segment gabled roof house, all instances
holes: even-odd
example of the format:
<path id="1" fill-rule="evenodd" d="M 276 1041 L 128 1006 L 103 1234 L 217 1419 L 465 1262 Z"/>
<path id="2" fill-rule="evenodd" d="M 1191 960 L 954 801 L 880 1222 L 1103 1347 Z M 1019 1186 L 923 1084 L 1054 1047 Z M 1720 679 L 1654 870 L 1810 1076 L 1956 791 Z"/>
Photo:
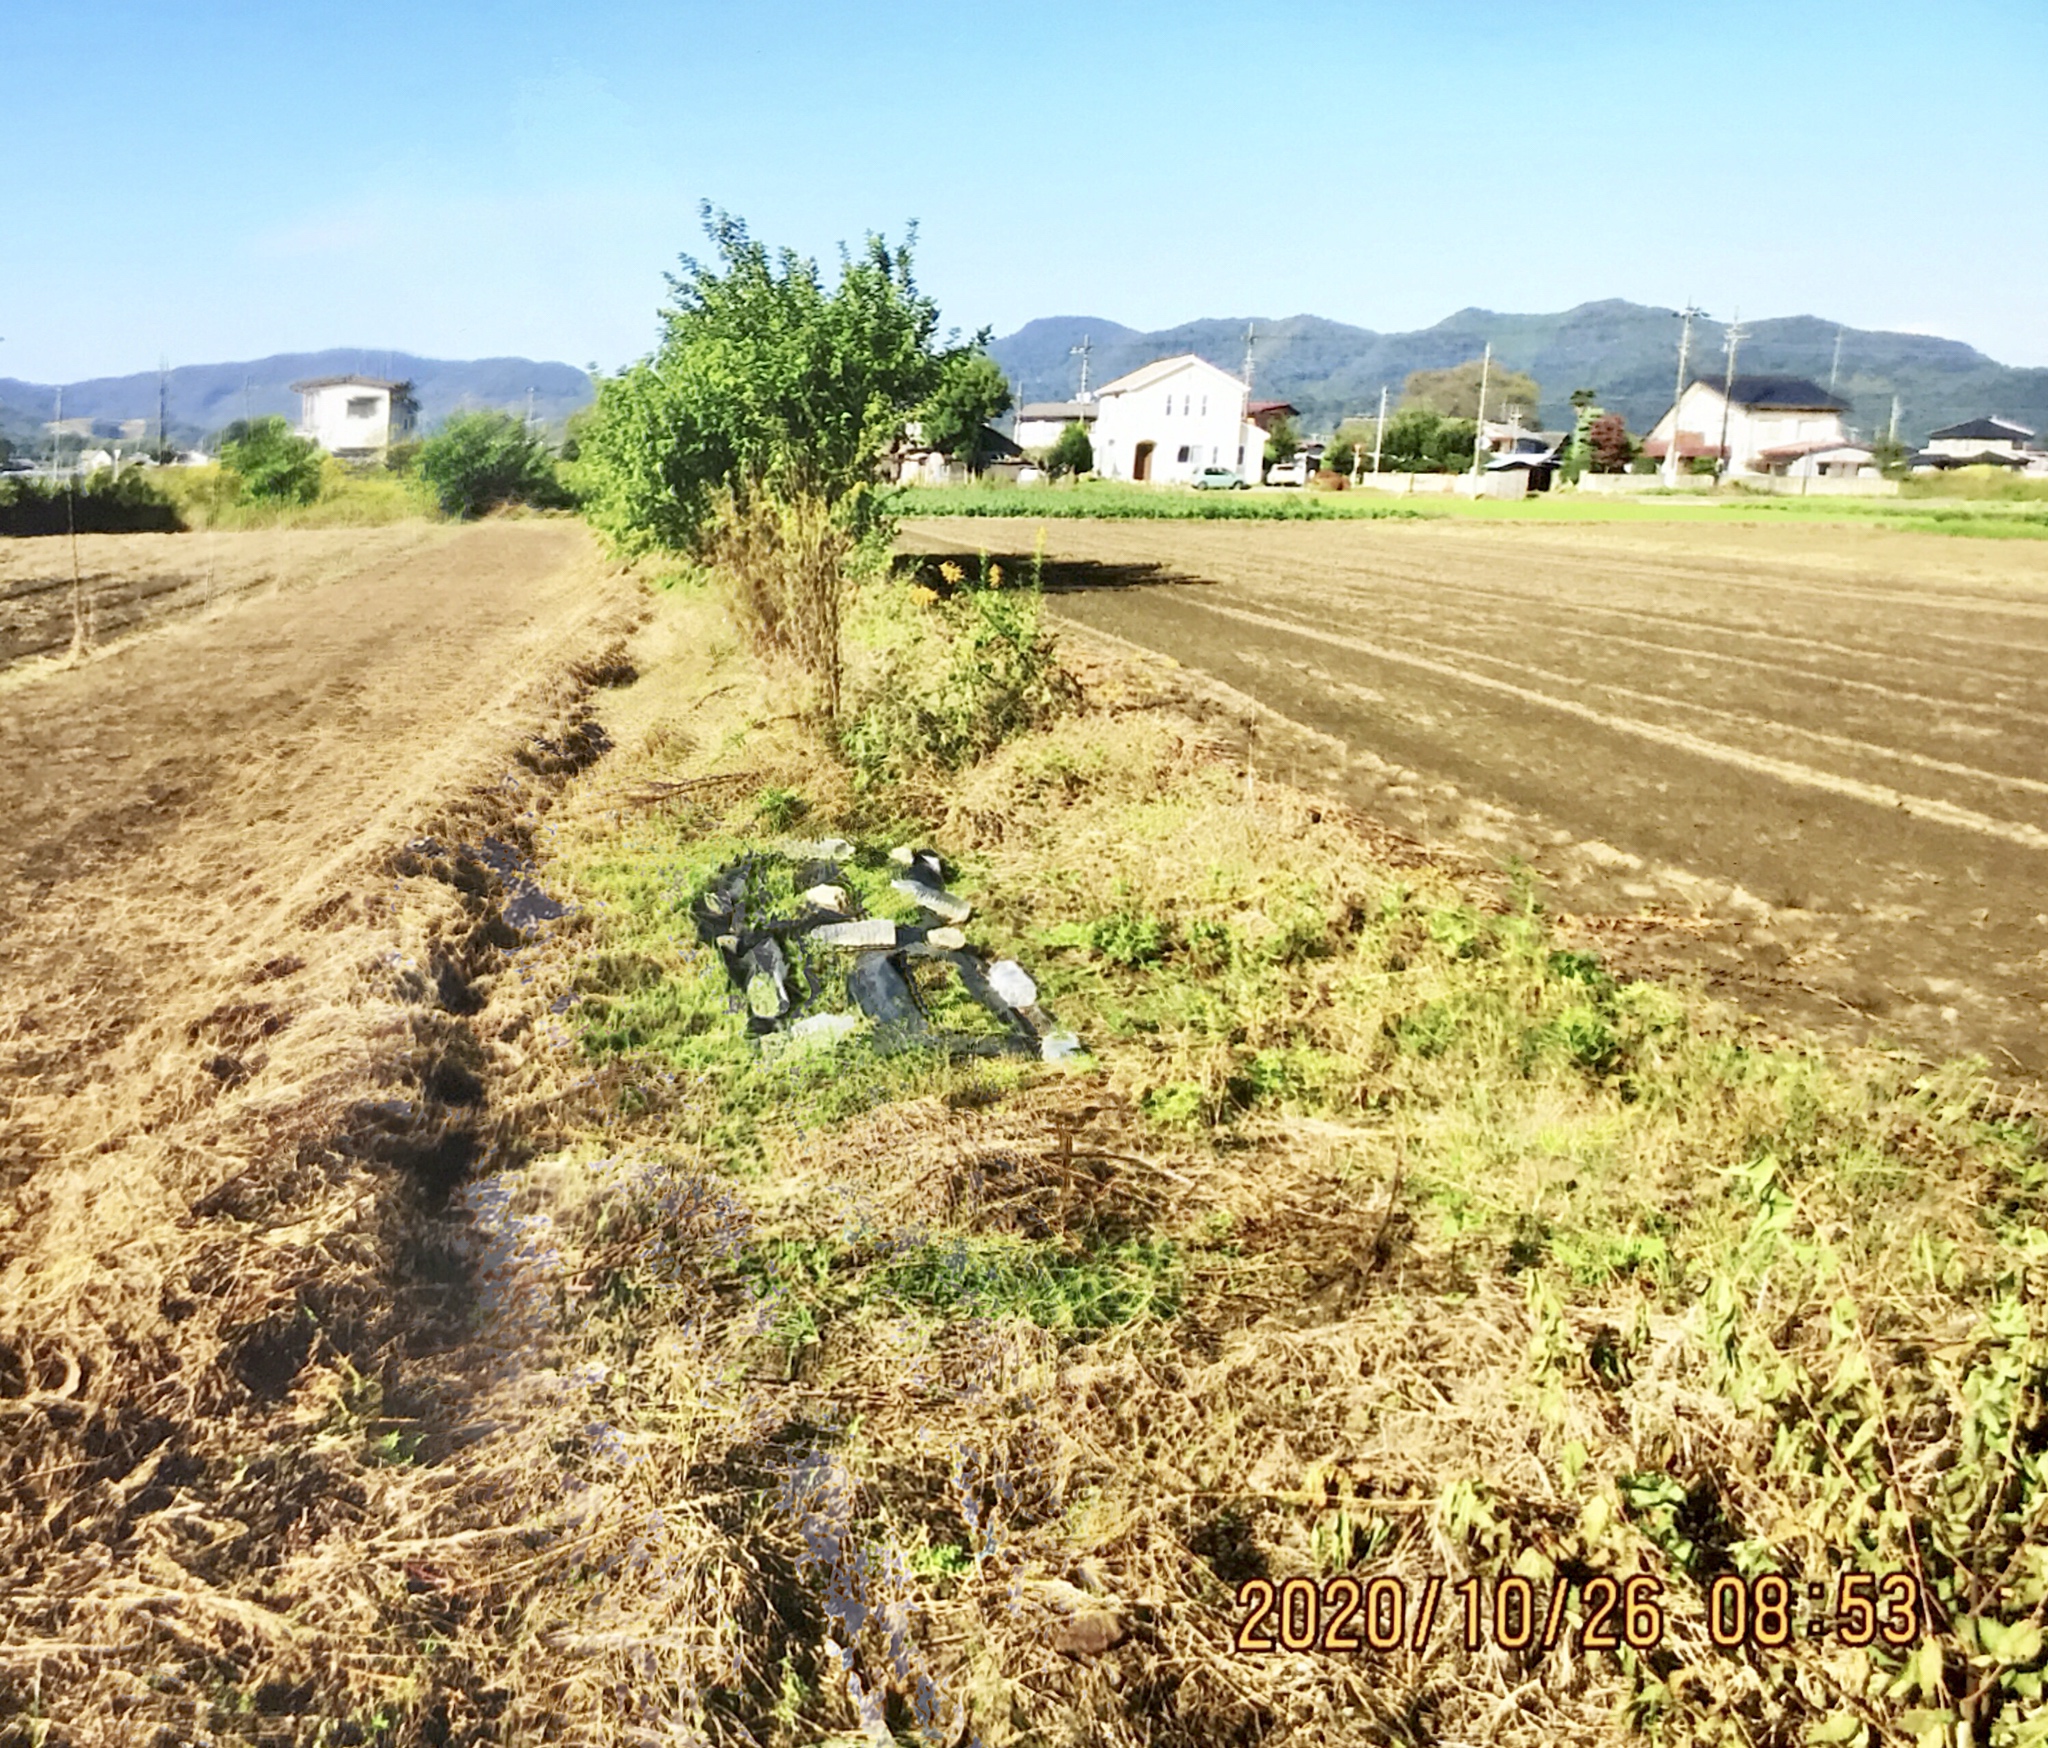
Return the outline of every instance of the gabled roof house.
<path id="1" fill-rule="evenodd" d="M 1093 438 L 1095 472 L 1102 477 L 1141 482 L 1173 483 L 1190 481 L 1205 467 L 1228 467 L 1253 484 L 1262 478 L 1265 433 L 1249 416 L 1246 385 L 1239 377 L 1191 353 L 1152 362 L 1108 383 L 1097 392 L 1098 413 Z"/>
<path id="2" fill-rule="evenodd" d="M 1860 473 L 1875 464 L 1871 450 L 1851 443 L 1842 418 L 1849 405 L 1809 379 L 1789 375 L 1739 374 L 1730 382 L 1699 378 L 1689 384 L 1676 404 L 1658 421 L 1644 442 L 1644 453 L 1662 462 L 1675 442 L 1680 461 L 1712 457 L 1729 476 L 1777 474 L 1820 477 Z"/>
<path id="3" fill-rule="evenodd" d="M 1913 457 L 1914 472 L 1935 472 L 1975 465 L 1996 465 L 2019 471 L 2048 458 L 2031 448 L 2034 431 L 2009 420 L 1986 416 L 1931 432 L 1926 448 Z"/>

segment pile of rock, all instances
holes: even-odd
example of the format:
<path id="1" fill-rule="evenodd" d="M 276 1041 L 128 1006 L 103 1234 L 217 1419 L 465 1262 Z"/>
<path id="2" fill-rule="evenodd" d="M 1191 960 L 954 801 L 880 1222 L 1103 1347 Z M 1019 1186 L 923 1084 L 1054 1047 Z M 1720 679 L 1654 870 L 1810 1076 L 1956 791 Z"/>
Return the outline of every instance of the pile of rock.
<path id="1" fill-rule="evenodd" d="M 964 929 L 973 907 L 946 889 L 943 866 L 932 851 L 905 845 L 890 852 L 890 861 L 904 871 L 889 884 L 916 902 L 921 918 L 915 925 L 868 915 L 840 865 L 856 856 L 855 846 L 842 839 L 782 844 L 749 854 L 718 872 L 691 906 L 699 939 L 719 952 L 735 990 L 734 1006 L 769 1056 L 831 1048 L 845 1038 L 868 1030 L 880 1049 L 928 1048 L 956 1057 L 1016 1055 L 1058 1060 L 1078 1052 L 1080 1042 L 1039 1005 L 1035 982 L 1015 960 L 989 960 L 970 946 Z M 936 1029 L 929 1020 L 913 969 L 914 961 L 937 961 L 949 967 L 965 993 L 993 1018 L 993 1032 Z M 765 876 L 777 860 L 795 869 L 795 904 L 778 906 L 764 896 Z"/>

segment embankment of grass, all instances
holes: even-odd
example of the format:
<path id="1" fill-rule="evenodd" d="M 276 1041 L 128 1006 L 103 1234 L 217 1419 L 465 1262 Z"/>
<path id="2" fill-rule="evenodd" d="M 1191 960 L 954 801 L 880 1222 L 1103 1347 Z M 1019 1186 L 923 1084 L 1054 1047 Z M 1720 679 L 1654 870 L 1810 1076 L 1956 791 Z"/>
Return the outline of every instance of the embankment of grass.
<path id="1" fill-rule="evenodd" d="M 890 498 L 891 512 L 900 516 L 1029 517 L 1048 519 L 1213 520 L 1311 520 L 1338 517 L 1404 517 L 1431 513 L 1382 495 L 1281 492 L 1197 491 L 1187 488 L 1089 480 L 1042 485 L 966 485 L 899 488 Z"/>
<path id="2" fill-rule="evenodd" d="M 951 781 L 863 786 L 739 651 L 701 590 L 665 594 L 639 681 L 615 701 L 615 758 L 568 797 L 545 831 L 546 878 L 579 909 L 527 976 L 534 1032 L 584 1079 L 552 1156 L 490 1181 L 527 1226 L 525 1280 L 570 1373 L 602 1377 L 533 1436 L 533 1477 L 583 1500 L 575 1533 L 469 1566 L 479 1597 L 520 1594 L 520 1615 L 463 1655 L 508 1670 L 534 1728 L 620 1741 L 602 1695 L 634 1680 L 633 1644 L 667 1647 L 649 1726 L 706 1731 L 719 1718 L 792 1746 L 856 1726 L 865 1695 L 900 1732 L 924 1723 L 998 1742 L 1378 1740 L 1414 1733 L 1530 1744 L 1617 1734 L 1740 1741 L 2031 1740 L 2042 1710 L 2047 1343 L 2037 1287 L 2048 1260 L 2048 1150 L 2040 1120 L 1994 1089 L 1982 1067 L 1760 1044 L 1740 1019 L 1685 991 L 1625 981 L 1557 940 L 1533 889 L 1389 863 L 1327 803 L 1230 769 L 1194 724 L 1149 701 L 1142 672 L 1088 660 L 1083 708 L 1010 740 Z M 977 949 L 1017 957 L 1088 1054 L 1065 1064 L 914 1063 L 861 1050 L 793 1066 L 763 1062 L 686 919 L 688 900 L 737 850 L 794 832 L 842 835 L 867 849 L 856 882 L 883 903 L 877 850 L 913 838 L 945 855 Z M 1439 1620 L 1422 1652 L 1331 1651 L 1252 1620 L 1259 1586 L 1295 1582 L 1296 1609 L 1373 1581 L 1411 1613 L 1441 1580 Z M 1588 1643 L 1603 1580 L 1641 1579 L 1631 1644 Z M 928 617 L 934 603 L 904 588 L 863 613 Z M 1556 1633 L 1523 1632 L 1521 1584 L 1541 1617 L 1559 1596 Z M 1890 1634 L 1858 1632 L 1865 1576 Z M 1801 1613 L 1781 1636 L 1778 1580 Z"/>
<path id="3" fill-rule="evenodd" d="M 1376 491 L 1231 493 L 1094 481 L 1024 486 L 976 485 L 901 488 L 891 500 L 895 514 L 906 517 L 1020 517 L 1044 520 L 1234 520 L 1446 519 L 1582 523 L 1807 521 L 1982 538 L 2048 538 L 2048 505 L 2036 506 L 2045 482 L 2008 478 L 1953 493 L 1941 489 L 1949 481 L 1908 481 L 1902 496 L 1872 499 L 1779 497 L 1731 490 L 1711 496 L 1687 492 L 1658 493 L 1650 483 L 1640 498 L 1583 497 L 1566 489 L 1515 500 L 1439 496 L 1413 497 Z"/>
<path id="4" fill-rule="evenodd" d="M 374 526 L 415 519 L 441 519 L 432 491 L 419 478 L 375 468 L 355 468 L 330 459 L 323 467 L 319 498 L 308 504 L 287 504 L 242 498 L 233 479 L 217 467 L 155 469 L 148 477 L 151 488 L 171 503 L 186 526 L 196 529 L 340 528 Z"/>

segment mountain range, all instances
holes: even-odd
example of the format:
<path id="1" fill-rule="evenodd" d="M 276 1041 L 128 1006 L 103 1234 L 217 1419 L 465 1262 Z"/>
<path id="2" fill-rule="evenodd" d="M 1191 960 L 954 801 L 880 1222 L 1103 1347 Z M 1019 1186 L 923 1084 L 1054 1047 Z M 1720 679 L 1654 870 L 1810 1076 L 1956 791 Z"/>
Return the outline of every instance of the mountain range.
<path id="1" fill-rule="evenodd" d="M 1467 308 L 1426 329 L 1388 334 L 1316 317 L 1206 319 L 1144 332 L 1095 316 L 1042 317 L 990 343 L 1021 401 L 1069 400 L 1080 386 L 1077 347 L 1086 339 L 1091 387 L 1158 358 L 1192 351 L 1235 373 L 1244 365 L 1246 328 L 1253 328 L 1254 396 L 1293 402 L 1309 432 L 1329 432 L 1344 416 L 1372 414 L 1384 385 L 1397 403 L 1407 374 L 1475 359 L 1490 341 L 1500 364 L 1534 376 L 1542 396 L 1529 421 L 1554 430 L 1569 424 L 1571 391 L 1585 386 L 1640 434 L 1668 408 L 1675 383 L 1679 323 L 1667 309 L 1607 299 L 1553 314 L 1511 314 Z M 1851 404 L 1846 422 L 1866 437 L 1888 430 L 1897 398 L 1900 437 L 1917 445 L 1934 428 L 1989 414 L 2048 432 L 2048 369 L 2007 367 L 1962 342 L 1925 335 L 1851 328 L 1811 315 L 1749 323 L 1738 346 L 1741 371 L 1807 376 Z M 422 430 L 470 407 L 526 411 L 554 426 L 591 398 L 591 378 L 576 366 L 511 357 L 456 362 L 381 351 L 334 349 L 172 369 L 167 384 L 171 437 L 189 443 L 246 414 L 299 413 L 288 384 L 306 377 L 359 373 L 414 382 Z M 156 420 L 159 376 L 152 372 L 63 384 L 63 414 L 111 428 L 123 420 Z M 57 386 L 0 378 L 0 436 L 33 444 L 54 414 Z M 1688 374 L 1718 379 L 1726 368 L 1726 325 L 1704 319 L 1694 325 Z"/>
<path id="2" fill-rule="evenodd" d="M 1309 315 L 1252 320 L 1254 397 L 1293 402 L 1307 431 L 1329 432 L 1344 416 L 1373 414 L 1383 385 L 1396 405 L 1409 372 L 1447 367 L 1479 356 L 1490 341 L 1499 363 L 1535 377 L 1542 400 L 1531 421 L 1556 430 L 1571 424 L 1570 393 L 1585 386 L 1640 434 L 1669 408 L 1675 386 L 1680 323 L 1669 310 L 1609 299 L 1554 314 L 1507 314 L 1469 307 L 1424 330 L 1386 334 Z M 1851 405 L 1845 421 L 1867 438 L 1887 431 L 1897 396 L 1900 437 L 1917 445 L 1933 429 L 1990 413 L 2048 432 L 2048 369 L 2008 368 L 1962 342 L 1917 334 L 1856 329 L 1808 315 L 1745 323 L 1737 359 L 1742 373 L 1792 373 L 1813 379 Z M 1091 387 L 1155 359 L 1191 351 L 1236 374 L 1244 365 L 1247 319 L 1205 319 L 1146 333 L 1092 316 L 1039 318 L 990 345 L 1023 401 L 1066 400 L 1077 391 L 1080 361 L 1071 351 L 1086 338 Z M 1726 368 L 1725 323 L 1695 322 L 1687 375 L 1719 380 Z"/>
<path id="3" fill-rule="evenodd" d="M 191 443 L 241 417 L 281 413 L 296 422 L 301 407 L 289 383 L 319 376 L 358 374 L 412 382 L 420 405 L 420 427 L 429 429 L 453 412 L 479 408 L 526 411 L 530 393 L 533 415 L 543 424 L 555 424 L 592 398 L 590 377 L 571 365 L 509 357 L 454 362 L 378 350 L 332 349 L 318 352 L 281 354 L 246 362 L 178 366 L 167 373 L 168 428 L 173 442 Z M 62 384 L 64 418 L 88 418 L 109 429 L 124 420 L 146 419 L 153 437 L 159 397 L 159 373 L 149 372 Z M 58 386 L 0 378 L 0 434 L 19 442 L 38 440 L 54 414 Z"/>

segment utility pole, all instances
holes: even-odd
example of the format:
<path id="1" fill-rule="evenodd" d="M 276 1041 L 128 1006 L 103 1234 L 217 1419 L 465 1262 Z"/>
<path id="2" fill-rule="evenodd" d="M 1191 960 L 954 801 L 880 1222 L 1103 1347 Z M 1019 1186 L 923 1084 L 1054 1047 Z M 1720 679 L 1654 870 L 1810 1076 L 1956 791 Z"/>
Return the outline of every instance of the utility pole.
<path id="1" fill-rule="evenodd" d="M 1727 453 L 1733 386 L 1736 374 L 1737 351 L 1741 340 L 1747 337 L 1747 331 L 1739 324 L 1739 307 L 1726 331 L 1725 340 L 1727 358 L 1723 411 L 1717 461 L 1717 478 L 1728 470 L 1729 458 Z M 1676 429 L 1674 417 L 1674 438 Z"/>
<path id="2" fill-rule="evenodd" d="M 1896 445 L 1898 439 L 1898 429 L 1901 411 L 1900 397 L 1895 393 L 1892 399 L 1892 405 L 1888 436 L 1889 443 Z"/>
<path id="3" fill-rule="evenodd" d="M 1245 352 L 1243 373 L 1248 409 L 1253 385 L 1254 371 L 1255 324 L 1248 322 L 1245 338 Z"/>
<path id="4" fill-rule="evenodd" d="M 1680 405 L 1686 384 L 1685 373 L 1689 355 L 1691 325 L 1694 320 L 1705 315 L 1703 310 L 1689 304 L 1677 313 L 1683 321 L 1678 357 L 1677 382 L 1672 413 L 1672 431 L 1667 443 L 1664 476 L 1667 489 L 1675 489 L 1680 438 L 1679 423 Z"/>
<path id="5" fill-rule="evenodd" d="M 160 354 L 159 406 L 157 460 L 161 466 L 168 458 L 167 433 L 167 387 L 168 369 L 167 358 Z"/>
<path id="6" fill-rule="evenodd" d="M 63 390 L 60 384 L 55 391 L 55 415 L 52 427 L 51 460 L 50 464 L 52 475 L 56 472 L 62 433 L 61 429 L 63 420 L 62 407 Z"/>
<path id="7" fill-rule="evenodd" d="M 1829 391 L 1832 395 L 1837 385 L 1845 327 L 1839 327 L 1835 340 L 1828 384 Z"/>
<path id="8" fill-rule="evenodd" d="M 1079 346 L 1070 349 L 1070 356 L 1078 356 L 1081 361 L 1078 400 L 1085 403 L 1088 399 L 1088 375 L 1090 355 L 1092 348 L 1090 336 L 1085 333 Z"/>
<path id="9" fill-rule="evenodd" d="M 1382 448 L 1388 396 L 1388 387 L 1383 384 L 1380 396 L 1379 414 L 1376 421 L 1372 471 L 1376 476 L 1381 470 Z"/>
<path id="10" fill-rule="evenodd" d="M 1470 472 L 1477 477 L 1482 471 L 1482 457 L 1485 452 L 1485 437 L 1484 430 L 1486 399 L 1490 378 L 1491 344 L 1489 340 L 1486 345 L 1482 363 L 1482 374 L 1478 402 L 1478 414 L 1476 422 L 1474 456 Z"/>
<path id="11" fill-rule="evenodd" d="M 535 392 L 534 387 L 530 385 L 528 390 L 526 399 L 525 430 L 530 433 L 533 425 L 534 415 L 534 402 Z"/>

